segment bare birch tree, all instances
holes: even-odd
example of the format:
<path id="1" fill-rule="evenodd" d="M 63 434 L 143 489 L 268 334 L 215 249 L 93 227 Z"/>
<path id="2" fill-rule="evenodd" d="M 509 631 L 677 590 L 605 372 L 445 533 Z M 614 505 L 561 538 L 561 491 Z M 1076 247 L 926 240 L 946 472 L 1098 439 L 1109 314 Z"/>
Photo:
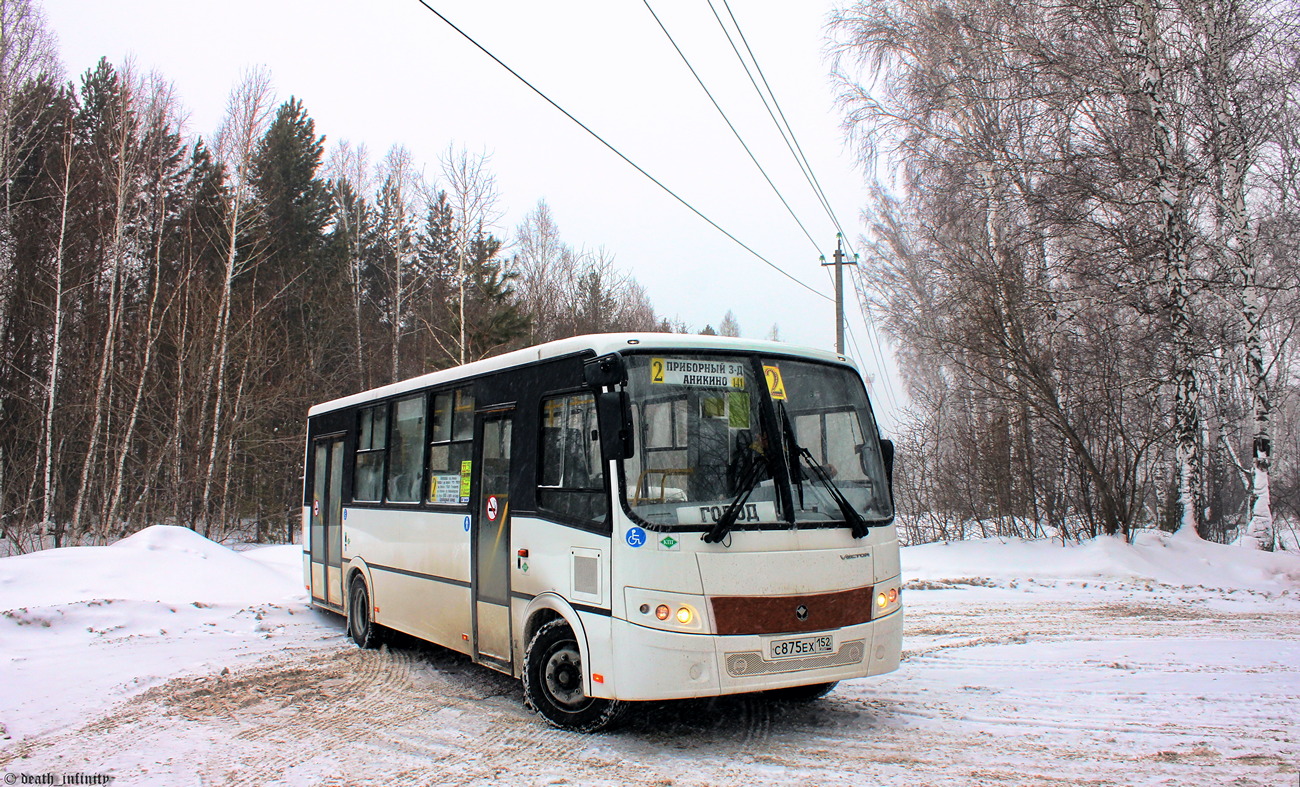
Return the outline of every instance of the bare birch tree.
<path id="1" fill-rule="evenodd" d="M 1272 550 L 1274 543 L 1269 474 L 1272 454 L 1271 399 L 1264 356 L 1263 325 L 1263 301 L 1260 291 L 1255 231 L 1247 203 L 1250 173 L 1257 167 L 1260 154 L 1277 138 L 1279 118 L 1284 117 L 1284 93 L 1295 86 L 1294 67 L 1288 60 L 1288 22 L 1270 16 L 1267 6 L 1247 0 L 1216 0 L 1185 4 L 1185 12 L 1197 45 L 1198 95 L 1207 129 L 1203 146 L 1209 158 L 1216 229 L 1210 238 L 1232 280 L 1240 316 L 1245 374 L 1253 420 L 1248 506 L 1239 541 L 1259 549 Z"/>
<path id="2" fill-rule="evenodd" d="M 652 331 L 659 325 L 645 290 L 629 273 L 618 268 L 613 255 L 602 247 L 593 252 L 574 248 L 562 240 L 557 222 L 546 200 L 541 200 L 535 209 L 527 215 L 517 230 L 514 246 L 516 253 L 512 261 L 517 275 L 516 292 L 520 305 L 531 318 L 530 338 L 531 342 L 542 342 L 583 333 L 606 331 Z"/>
<path id="3" fill-rule="evenodd" d="M 45 390 L 45 415 L 43 427 L 42 467 L 42 481 L 43 499 L 39 535 L 53 535 L 55 547 L 62 546 L 63 528 L 54 522 L 53 507 L 57 491 L 54 478 L 55 461 L 54 448 L 54 431 L 65 314 L 64 296 L 65 260 L 69 220 L 69 208 L 73 187 L 74 152 L 72 119 L 70 113 L 65 122 L 61 151 L 63 165 L 58 188 L 60 196 L 59 226 L 52 274 L 54 282 L 54 300 L 49 367 Z"/>
<path id="4" fill-rule="evenodd" d="M 22 127 L 18 119 L 23 107 L 24 88 L 33 80 L 44 74 L 54 77 L 58 76 L 54 38 L 45 27 L 43 16 L 38 5 L 28 0 L 0 0 L 0 186 L 3 190 L 3 202 L 0 206 L 0 330 L 8 324 L 9 291 L 14 269 L 13 210 L 20 195 L 15 193 L 17 169 L 25 163 L 22 159 L 33 152 L 32 147 L 18 143 L 43 129 Z"/>
<path id="5" fill-rule="evenodd" d="M 141 90 L 145 99 L 141 112 L 142 142 L 148 169 L 144 172 L 152 198 L 144 224 L 151 225 L 152 271 L 148 276 L 148 308 L 138 340 L 143 346 L 135 351 L 140 357 L 134 392 L 122 434 L 117 441 L 117 453 L 106 514 L 101 525 L 103 537 L 117 525 L 127 476 L 127 459 L 134 454 L 136 434 L 154 364 L 158 341 L 162 327 L 162 311 L 168 304 L 162 304 L 164 235 L 168 229 L 168 202 L 182 152 L 177 135 L 172 130 L 180 125 L 174 113 L 178 104 L 173 86 L 156 73 Z M 173 291 L 167 302 L 176 297 Z"/>
<path id="6" fill-rule="evenodd" d="M 1190 275 L 1191 231 L 1189 224 L 1189 177 L 1184 136 L 1174 121 L 1176 104 L 1184 103 L 1187 96 L 1178 96 L 1176 85 L 1168 77 L 1167 52 L 1172 25 L 1154 0 L 1136 0 L 1137 29 L 1135 55 L 1141 64 L 1140 86 L 1154 142 L 1152 153 L 1156 173 L 1153 188 L 1160 210 L 1162 239 L 1161 247 L 1168 276 L 1168 311 L 1174 341 L 1174 436 L 1178 480 L 1179 532 L 1196 537 L 1201 519 L 1201 426 L 1199 414 L 1199 390 L 1196 374 L 1197 351 L 1193 325 Z"/>
<path id="7" fill-rule="evenodd" d="M 105 423 L 110 405 L 111 380 L 117 358 L 118 336 L 123 314 L 128 258 L 136 252 L 130 230 L 136 219 L 137 209 L 133 203 L 139 184 L 141 160 L 138 144 L 140 103 L 139 86 L 129 62 L 116 76 L 102 60 L 100 66 L 90 79 L 98 81 L 99 88 L 109 93 L 106 111 L 107 132 L 103 144 L 95 151 L 101 158 L 109 189 L 111 225 L 102 274 L 106 280 L 107 300 L 99 367 L 96 379 L 90 427 L 71 519 L 72 530 L 79 536 L 90 528 L 84 517 L 91 494 L 101 486 L 91 482 L 91 474 L 99 459 L 100 444 L 105 438 Z M 109 525 L 101 520 L 101 527 Z"/>
<path id="8" fill-rule="evenodd" d="M 522 306 L 533 318 L 530 325 L 530 342 L 539 343 L 562 337 L 564 315 L 573 313 L 570 307 L 574 297 L 573 287 L 578 278 L 578 260 L 573 249 L 561 239 L 560 231 L 549 206 L 545 200 L 539 200 L 534 210 L 527 214 L 516 231 L 514 265 L 518 274 L 516 292 Z"/>
<path id="9" fill-rule="evenodd" d="M 328 165 L 328 174 L 332 181 L 336 220 L 345 238 L 349 281 L 353 313 L 354 369 L 358 382 L 363 388 L 370 387 L 366 369 L 363 335 L 364 305 L 366 297 L 363 264 L 367 228 L 370 210 L 365 201 L 373 186 L 374 176 L 366 146 L 342 141 L 332 152 Z"/>
<path id="10" fill-rule="evenodd" d="M 223 429 L 228 396 L 227 377 L 230 358 L 234 284 L 237 278 L 251 269 L 256 263 L 255 255 L 241 247 L 241 242 L 256 219 L 251 200 L 251 166 L 257 143 L 265 132 L 274 111 L 274 97 L 269 73 L 263 68 L 248 71 L 229 95 L 225 117 L 216 137 L 216 154 L 226 170 L 227 186 L 225 194 L 225 255 L 218 312 L 212 334 L 210 358 L 206 374 L 204 399 L 201 411 L 206 418 L 211 407 L 207 431 L 208 454 L 204 466 L 200 512 L 204 519 L 204 535 L 212 533 L 211 504 L 223 438 Z"/>
<path id="11" fill-rule="evenodd" d="M 378 219 L 380 242 L 384 248 L 388 267 L 389 293 L 388 316 L 391 334 L 390 355 L 390 381 L 402 379 L 402 340 L 408 329 L 411 294 L 418 285 L 414 263 L 416 258 L 416 219 L 419 214 L 419 200 L 423 192 L 421 173 L 416 169 L 409 150 L 403 146 L 394 146 L 389 150 L 380 166 L 381 189 L 378 201 L 379 214 Z"/>
<path id="12" fill-rule="evenodd" d="M 1282 196 L 1295 160 L 1281 141 L 1294 131 L 1282 98 L 1295 96 L 1295 5 L 1239 0 L 1139 0 L 1123 5 L 1088 0 L 1052 6 L 1011 2 L 864 0 L 837 14 L 831 28 L 837 53 L 860 68 L 858 78 L 841 71 L 846 120 L 870 172 L 887 161 L 906 190 L 904 216 L 881 200 L 868 211 L 876 299 L 908 354 L 914 402 L 958 408 L 961 418 L 924 418 L 946 429 L 954 452 L 967 443 L 986 453 L 983 461 L 956 463 L 955 471 L 975 475 L 965 499 L 1022 501 L 1020 509 L 1059 523 L 1063 514 L 1127 526 L 1138 519 L 1179 527 L 1185 534 L 1242 532 L 1244 542 L 1268 543 L 1273 391 L 1292 384 L 1275 359 L 1290 336 L 1279 326 L 1270 340 L 1270 304 L 1281 302 L 1291 241 L 1296 195 Z M 1248 522 L 1226 523 L 1223 467 L 1235 454 L 1249 412 Z M 931 377 L 911 368 L 937 364 L 944 374 Z M 926 453 L 946 463 L 949 448 Z"/>
<path id="13" fill-rule="evenodd" d="M 441 159 L 441 169 L 454 216 L 453 239 L 457 261 L 456 275 L 458 322 L 457 358 L 460 364 L 467 362 L 466 306 L 467 268 L 473 252 L 473 243 L 480 234 L 495 226 L 501 216 L 495 177 L 488 168 L 490 157 L 485 153 L 472 155 L 463 147 L 458 149 L 449 144 Z"/>

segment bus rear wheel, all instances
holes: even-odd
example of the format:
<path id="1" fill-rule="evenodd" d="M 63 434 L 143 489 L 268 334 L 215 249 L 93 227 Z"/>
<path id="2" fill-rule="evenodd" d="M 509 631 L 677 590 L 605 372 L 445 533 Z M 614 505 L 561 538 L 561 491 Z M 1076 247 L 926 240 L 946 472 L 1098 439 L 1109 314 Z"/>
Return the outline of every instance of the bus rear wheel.
<path id="1" fill-rule="evenodd" d="M 353 579 L 349 589 L 349 602 L 347 612 L 347 627 L 349 635 L 360 648 L 370 649 L 378 647 L 382 639 L 378 624 L 374 623 L 370 611 L 370 602 L 368 590 L 364 580 L 359 576 Z"/>
<path id="2" fill-rule="evenodd" d="M 562 618 L 545 623 L 534 635 L 526 648 L 523 678 L 526 701 L 554 726 L 578 732 L 595 732 L 614 724 L 625 708 L 625 703 L 613 700 L 589 697 L 583 693 L 583 673 L 579 647 L 571 628 Z"/>

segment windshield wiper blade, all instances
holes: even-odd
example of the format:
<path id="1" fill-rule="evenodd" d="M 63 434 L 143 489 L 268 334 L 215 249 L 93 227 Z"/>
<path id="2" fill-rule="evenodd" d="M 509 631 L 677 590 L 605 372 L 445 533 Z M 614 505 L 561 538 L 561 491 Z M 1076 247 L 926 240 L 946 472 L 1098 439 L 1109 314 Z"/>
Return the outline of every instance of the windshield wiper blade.
<path id="1" fill-rule="evenodd" d="M 800 446 L 795 446 L 799 457 L 805 461 L 813 472 L 814 479 L 822 485 L 836 502 L 850 528 L 854 538 L 861 538 L 866 535 L 870 527 L 861 515 L 846 498 L 825 469 L 812 455 L 807 449 Z"/>
<path id="2" fill-rule="evenodd" d="M 750 495 L 761 481 L 763 467 L 768 461 L 766 455 L 754 452 L 755 459 L 748 464 L 738 483 L 740 491 L 718 518 L 713 527 L 702 535 L 702 540 L 707 543 L 718 543 L 726 537 L 734 525 Z"/>
<path id="3" fill-rule="evenodd" d="M 813 478 L 825 488 L 840 509 L 855 538 L 863 538 L 870 528 L 866 521 L 845 497 L 823 466 L 814 458 L 808 449 L 798 444 L 784 402 L 778 406 L 783 422 L 783 430 L 791 471 L 791 480 L 799 488 L 799 507 L 803 508 L 803 494 L 799 462 L 800 458 L 807 463 L 813 474 Z"/>
<path id="4" fill-rule="evenodd" d="M 782 421 L 782 429 L 785 455 L 790 482 L 796 487 L 798 494 L 798 508 L 804 508 L 804 496 L 802 480 L 802 474 L 799 467 L 799 455 L 802 450 L 795 437 L 793 426 L 787 412 L 784 402 L 779 402 L 778 407 Z M 791 523 L 797 526 L 797 522 L 792 510 L 789 517 Z"/>

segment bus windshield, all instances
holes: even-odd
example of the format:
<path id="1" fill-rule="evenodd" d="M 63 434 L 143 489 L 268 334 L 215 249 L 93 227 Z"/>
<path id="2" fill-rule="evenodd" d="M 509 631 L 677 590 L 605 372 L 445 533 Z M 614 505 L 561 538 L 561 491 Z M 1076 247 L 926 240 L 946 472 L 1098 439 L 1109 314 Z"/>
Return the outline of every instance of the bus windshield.
<path id="1" fill-rule="evenodd" d="M 713 525 L 733 506 L 734 529 L 778 525 L 837 527 L 849 521 L 870 525 L 888 523 L 893 514 L 877 432 L 860 378 L 850 368 L 787 358 L 676 352 L 669 355 L 629 355 L 626 360 L 637 451 L 624 465 L 628 509 L 647 524 L 664 527 Z"/>

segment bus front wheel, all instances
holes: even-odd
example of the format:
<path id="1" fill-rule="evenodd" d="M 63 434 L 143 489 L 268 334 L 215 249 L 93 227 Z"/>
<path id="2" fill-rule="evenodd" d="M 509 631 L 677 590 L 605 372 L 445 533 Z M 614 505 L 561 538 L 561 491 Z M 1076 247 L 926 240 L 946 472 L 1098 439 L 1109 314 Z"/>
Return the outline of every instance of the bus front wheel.
<path id="1" fill-rule="evenodd" d="M 579 732 L 594 732 L 612 725 L 623 712 L 625 704 L 619 701 L 589 697 L 583 693 L 583 673 L 578 643 L 569 625 L 562 618 L 545 623 L 533 636 L 526 649 L 523 679 L 526 701 L 550 723 L 561 728 Z"/>
<path id="2" fill-rule="evenodd" d="M 371 616 L 368 589 L 363 579 L 359 575 L 351 582 L 347 615 L 347 627 L 349 635 L 360 648 L 370 649 L 377 648 L 381 640 L 379 628 Z"/>

